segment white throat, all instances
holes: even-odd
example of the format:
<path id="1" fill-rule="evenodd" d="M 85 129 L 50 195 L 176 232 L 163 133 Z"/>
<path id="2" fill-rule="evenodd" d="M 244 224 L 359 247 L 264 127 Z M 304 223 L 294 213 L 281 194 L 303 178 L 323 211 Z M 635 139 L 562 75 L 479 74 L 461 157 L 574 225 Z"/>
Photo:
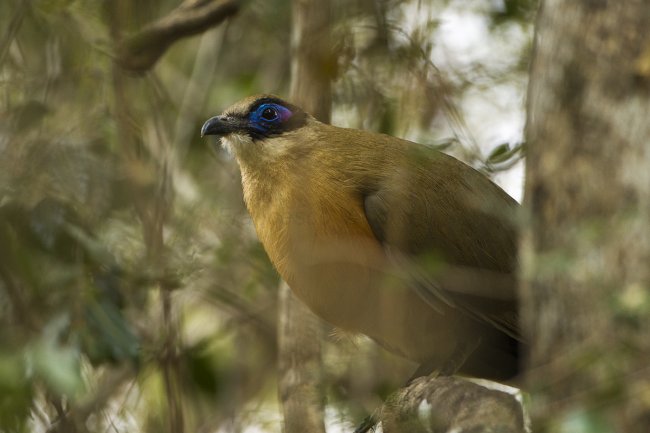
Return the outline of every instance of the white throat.
<path id="1" fill-rule="evenodd" d="M 245 134 L 241 134 L 233 133 L 228 135 L 221 138 L 221 143 L 224 148 L 231 154 L 238 158 L 238 159 L 244 156 L 243 154 L 250 152 L 254 152 L 254 145 L 253 141 L 249 135 Z"/>
<path id="2" fill-rule="evenodd" d="M 287 160 L 287 155 L 292 153 L 292 148 L 297 144 L 290 139 L 282 137 L 274 137 L 259 141 L 255 141 L 246 134 L 233 133 L 221 138 L 221 143 L 228 152 L 235 156 L 240 165 L 244 165 L 259 168 L 272 165 L 277 162 Z"/>

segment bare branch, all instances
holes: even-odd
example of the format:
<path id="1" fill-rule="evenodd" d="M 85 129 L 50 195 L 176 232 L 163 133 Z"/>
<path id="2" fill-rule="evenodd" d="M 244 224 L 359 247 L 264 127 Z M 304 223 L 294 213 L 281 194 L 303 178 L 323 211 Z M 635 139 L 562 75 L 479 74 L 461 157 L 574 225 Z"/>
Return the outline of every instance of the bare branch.
<path id="1" fill-rule="evenodd" d="M 148 25 L 141 31 L 123 40 L 117 47 L 117 62 L 122 68 L 140 72 L 150 69 L 173 43 L 182 38 L 198 34 L 218 24 L 238 12 L 243 0 L 204 0 L 190 3 L 183 3 L 166 16 Z"/>
<path id="2" fill-rule="evenodd" d="M 415 432 L 463 432 L 484 433 L 496 432 L 503 433 L 521 433 L 525 431 L 523 410 L 521 405 L 514 396 L 508 393 L 491 389 L 456 377 L 430 377 L 417 379 L 408 387 L 403 389 L 384 405 L 382 416 L 383 431 L 387 433 L 404 431 Z"/>

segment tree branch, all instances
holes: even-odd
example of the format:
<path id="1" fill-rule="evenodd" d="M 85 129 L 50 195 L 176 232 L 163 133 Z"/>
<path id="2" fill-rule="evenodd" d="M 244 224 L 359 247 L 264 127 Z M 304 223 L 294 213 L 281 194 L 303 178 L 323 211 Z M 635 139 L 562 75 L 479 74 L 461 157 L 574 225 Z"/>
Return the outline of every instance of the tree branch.
<path id="1" fill-rule="evenodd" d="M 452 377 L 430 377 L 417 379 L 409 386 L 401 390 L 385 404 L 381 416 L 384 433 L 408 431 L 414 433 L 434 432 L 511 433 L 525 433 L 523 409 L 514 396 L 505 392 L 494 390 L 460 378 Z"/>
<path id="2" fill-rule="evenodd" d="M 185 2 L 166 16 L 148 25 L 140 31 L 124 39 L 118 46 L 116 52 L 116 61 L 123 68 L 134 71 L 143 72 L 151 68 L 172 44 L 182 38 L 198 34 L 218 24 L 238 12 L 243 0 L 200 0 L 191 3 Z"/>

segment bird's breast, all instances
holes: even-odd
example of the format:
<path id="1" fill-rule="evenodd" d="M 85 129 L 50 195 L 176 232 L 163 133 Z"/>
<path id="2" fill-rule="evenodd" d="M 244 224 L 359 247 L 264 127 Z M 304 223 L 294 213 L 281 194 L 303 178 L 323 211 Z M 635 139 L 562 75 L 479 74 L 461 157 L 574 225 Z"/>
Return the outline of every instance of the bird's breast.
<path id="1" fill-rule="evenodd" d="M 242 169 L 244 197 L 260 240 L 277 270 L 301 300 L 320 316 L 334 325 L 348 330 L 359 331 L 359 316 L 365 314 L 362 309 L 367 309 L 372 297 L 367 293 L 374 268 L 381 268 L 385 259 L 381 246 L 375 239 L 365 217 L 360 199 L 346 186 L 335 182 L 297 176 L 293 178 L 289 176 L 276 178 L 271 182 L 267 179 L 257 179 Z"/>
<path id="2" fill-rule="evenodd" d="M 344 185 L 331 182 L 327 185 L 313 184 L 314 180 L 304 181 L 299 187 L 287 180 L 276 179 L 271 190 L 254 181 L 244 185 L 244 194 L 259 237 L 276 268 L 298 297 L 316 314 L 331 324 L 349 331 L 365 333 L 390 350 L 407 358 L 422 361 L 430 358 L 433 349 L 442 356 L 450 349 L 445 330 L 451 323 L 450 317 L 441 316 L 421 301 L 415 292 L 407 287 L 404 280 L 394 271 L 381 245 L 375 238 L 367 222 L 360 197 Z M 430 330 L 423 334 L 422 329 Z"/>

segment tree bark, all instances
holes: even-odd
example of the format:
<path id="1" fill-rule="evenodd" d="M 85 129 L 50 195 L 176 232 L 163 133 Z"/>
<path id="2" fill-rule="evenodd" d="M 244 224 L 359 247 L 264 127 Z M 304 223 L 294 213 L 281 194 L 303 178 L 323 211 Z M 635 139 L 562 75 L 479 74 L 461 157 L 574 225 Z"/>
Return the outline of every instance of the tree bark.
<path id="1" fill-rule="evenodd" d="M 226 19 L 236 14 L 241 6 L 242 0 L 200 0 L 202 1 L 185 2 L 164 17 L 148 25 L 138 32 L 124 39 L 116 47 L 116 61 L 122 68 L 136 72 L 145 72 L 152 68 L 172 44 L 182 38 L 199 34 L 216 26 Z"/>
<path id="2" fill-rule="evenodd" d="M 650 370 L 647 365 L 650 358 L 650 266 L 650 79 L 650 8 L 645 0 L 621 2 L 602 0 L 547 0 L 540 10 L 536 31 L 536 45 L 529 88 L 527 128 L 528 151 L 525 202 L 531 218 L 522 243 L 523 278 L 522 297 L 523 326 L 531 344 L 528 381 L 531 394 L 534 431 L 599 431 L 646 432 L 650 423 Z"/>
<path id="3" fill-rule="evenodd" d="M 331 9 L 330 0 L 293 0 L 292 54 L 290 99 L 322 122 L 329 123 L 331 114 L 331 80 L 336 76 L 336 58 L 331 48 L 330 30 L 331 24 Z"/>
<path id="4" fill-rule="evenodd" d="M 282 283 L 280 289 L 279 364 L 280 381 L 278 390 L 283 411 L 285 433 L 324 433 L 324 391 L 322 379 L 321 341 L 323 337 L 322 322 L 293 295 L 286 283 Z M 328 66 L 333 60 L 330 48 L 330 0 L 294 0 L 293 6 L 292 53 L 292 80 L 289 100 L 299 105 L 323 122 L 329 122 L 331 110 L 331 80 L 333 76 L 333 69 Z"/>
<path id="5" fill-rule="evenodd" d="M 283 282 L 280 287 L 279 304 L 280 308 L 279 339 L 279 381 L 278 390 L 284 417 L 284 433 L 325 433 L 324 418 L 324 389 L 322 384 L 321 340 L 323 335 L 321 322 L 293 294 L 287 284 Z"/>
<path id="6" fill-rule="evenodd" d="M 506 433 L 521 433 L 525 432 L 522 406 L 512 394 L 487 388 L 460 378 L 447 377 L 420 378 L 408 387 L 401 390 L 383 406 L 382 425 L 384 433 L 408 432 L 413 433 L 439 432 Z"/>

